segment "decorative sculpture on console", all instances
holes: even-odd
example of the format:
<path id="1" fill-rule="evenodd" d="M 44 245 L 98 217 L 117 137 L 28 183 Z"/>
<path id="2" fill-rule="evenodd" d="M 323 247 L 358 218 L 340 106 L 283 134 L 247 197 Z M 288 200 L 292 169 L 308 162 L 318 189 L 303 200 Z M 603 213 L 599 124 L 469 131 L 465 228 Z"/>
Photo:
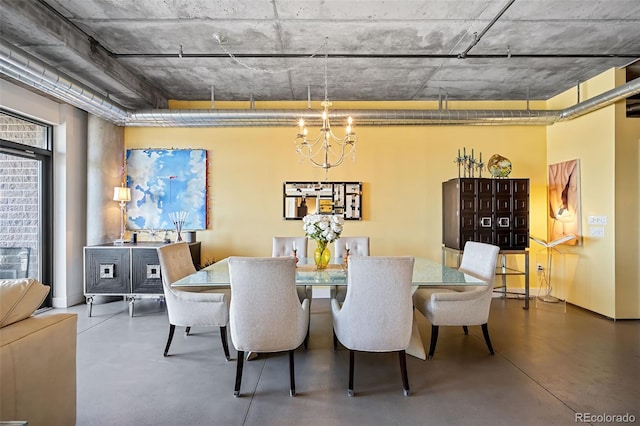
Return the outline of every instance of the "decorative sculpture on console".
<path id="1" fill-rule="evenodd" d="M 464 146 L 462 156 L 458 148 L 458 154 L 454 162 L 458 167 L 458 177 L 465 177 L 463 178 L 471 177 L 475 177 L 475 171 L 478 170 L 478 177 L 482 177 L 482 171 L 484 164 L 482 161 L 482 153 L 479 154 L 479 159 L 476 159 L 474 155 L 474 149 L 471 150 L 471 155 L 467 155 L 466 150 Z M 463 176 L 461 176 L 461 165 L 463 172 Z"/>
<path id="2" fill-rule="evenodd" d="M 498 154 L 494 154 L 487 163 L 487 168 L 493 177 L 498 178 L 508 177 L 512 170 L 512 164 L 510 160 Z"/>

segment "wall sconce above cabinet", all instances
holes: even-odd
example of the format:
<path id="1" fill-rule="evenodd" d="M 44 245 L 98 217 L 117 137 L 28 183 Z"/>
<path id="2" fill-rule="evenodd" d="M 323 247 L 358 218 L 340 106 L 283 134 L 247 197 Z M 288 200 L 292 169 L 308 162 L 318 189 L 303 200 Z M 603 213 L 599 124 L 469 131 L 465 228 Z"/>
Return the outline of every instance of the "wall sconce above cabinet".
<path id="1" fill-rule="evenodd" d="M 345 220 L 362 220 L 362 182 L 285 182 L 283 186 L 283 215 L 286 220 L 301 220 L 306 214 L 325 214 L 342 215 Z"/>

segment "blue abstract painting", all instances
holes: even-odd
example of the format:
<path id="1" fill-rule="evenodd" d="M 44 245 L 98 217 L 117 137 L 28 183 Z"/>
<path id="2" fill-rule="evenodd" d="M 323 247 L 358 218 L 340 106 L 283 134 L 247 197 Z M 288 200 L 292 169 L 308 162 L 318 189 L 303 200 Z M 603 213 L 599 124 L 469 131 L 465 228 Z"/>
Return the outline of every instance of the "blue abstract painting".
<path id="1" fill-rule="evenodd" d="M 187 149 L 131 149 L 126 152 L 127 185 L 131 190 L 131 200 L 127 205 L 127 228 L 131 230 L 174 230 L 175 226 L 170 216 L 175 216 L 178 212 L 186 217 L 182 230 L 204 230 L 207 226 L 207 151 Z"/>

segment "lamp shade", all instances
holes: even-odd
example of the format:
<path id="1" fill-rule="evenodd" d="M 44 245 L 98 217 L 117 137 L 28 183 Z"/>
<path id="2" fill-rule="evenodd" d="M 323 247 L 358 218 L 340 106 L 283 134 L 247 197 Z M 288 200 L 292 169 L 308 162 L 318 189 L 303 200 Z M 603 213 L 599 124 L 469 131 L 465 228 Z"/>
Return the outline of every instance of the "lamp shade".
<path id="1" fill-rule="evenodd" d="M 127 202 L 131 200 L 131 195 L 130 188 L 122 186 L 117 186 L 119 187 L 114 187 L 113 199 L 114 201 Z"/>

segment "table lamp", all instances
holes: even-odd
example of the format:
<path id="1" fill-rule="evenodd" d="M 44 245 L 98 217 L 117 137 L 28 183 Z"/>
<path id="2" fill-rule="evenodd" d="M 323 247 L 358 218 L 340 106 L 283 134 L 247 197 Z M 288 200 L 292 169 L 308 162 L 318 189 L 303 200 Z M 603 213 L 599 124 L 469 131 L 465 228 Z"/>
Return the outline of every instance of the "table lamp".
<path id="1" fill-rule="evenodd" d="M 125 226 L 124 218 L 126 203 L 131 200 L 131 195 L 130 188 L 125 187 L 124 183 L 118 187 L 114 187 L 114 191 L 113 198 L 114 201 L 119 201 L 120 205 L 120 214 L 121 228 L 120 239 L 114 241 L 114 245 L 119 245 L 124 244 L 124 240 Z"/>

